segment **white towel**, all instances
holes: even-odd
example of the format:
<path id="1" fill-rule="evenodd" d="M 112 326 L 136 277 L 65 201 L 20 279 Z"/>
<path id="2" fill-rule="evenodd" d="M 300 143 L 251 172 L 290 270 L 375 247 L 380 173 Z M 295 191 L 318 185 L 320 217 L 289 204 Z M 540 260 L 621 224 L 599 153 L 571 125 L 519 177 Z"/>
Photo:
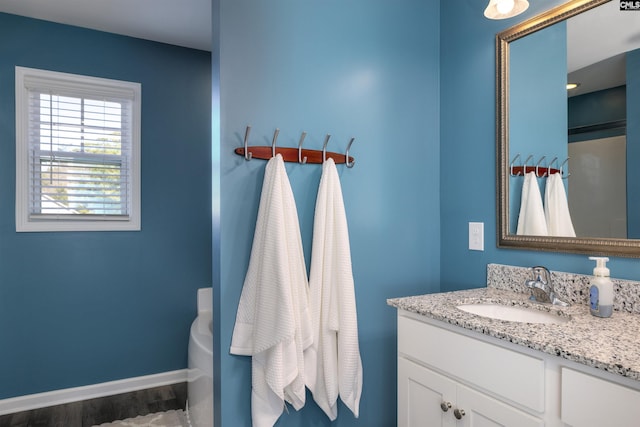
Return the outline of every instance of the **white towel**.
<path id="1" fill-rule="evenodd" d="M 323 164 L 323 169 L 316 203 L 315 212 L 310 275 L 310 307 L 314 337 L 313 344 L 305 353 L 305 364 L 307 385 L 317 403 L 331 420 L 335 420 L 337 416 L 337 395 L 358 418 L 363 376 L 358 340 L 356 303 L 347 224 L 339 178 L 333 159 L 329 158 Z"/>
<path id="2" fill-rule="evenodd" d="M 521 197 L 521 203 L 518 221 L 517 230 L 517 235 L 526 235 L 547 236 L 547 230 L 546 222 L 542 200 L 535 172 L 530 172 L 525 175 Z"/>
<path id="3" fill-rule="evenodd" d="M 555 173 L 547 178 L 545 193 L 545 216 L 547 225 L 548 233 L 551 236 L 576 237 L 569 210 L 566 193 L 561 174 Z"/>
<path id="4" fill-rule="evenodd" d="M 252 356 L 252 422 L 254 427 L 272 427 L 284 410 L 286 400 L 297 410 L 304 406 L 305 400 L 304 361 L 303 351 L 312 344 L 312 334 L 308 306 L 308 283 L 295 202 L 282 157 L 279 153 L 267 163 L 250 260 L 237 312 L 230 350 L 231 354 Z"/>

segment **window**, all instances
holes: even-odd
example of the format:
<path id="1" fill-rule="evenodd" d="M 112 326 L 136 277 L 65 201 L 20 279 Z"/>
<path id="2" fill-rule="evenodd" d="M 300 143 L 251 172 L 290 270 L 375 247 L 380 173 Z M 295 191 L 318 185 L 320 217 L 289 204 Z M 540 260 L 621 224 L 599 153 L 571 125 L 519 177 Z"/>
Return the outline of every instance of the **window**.
<path id="1" fill-rule="evenodd" d="M 16 68 L 16 231 L 79 231 L 140 230 L 140 110 L 141 84 L 19 67 Z"/>

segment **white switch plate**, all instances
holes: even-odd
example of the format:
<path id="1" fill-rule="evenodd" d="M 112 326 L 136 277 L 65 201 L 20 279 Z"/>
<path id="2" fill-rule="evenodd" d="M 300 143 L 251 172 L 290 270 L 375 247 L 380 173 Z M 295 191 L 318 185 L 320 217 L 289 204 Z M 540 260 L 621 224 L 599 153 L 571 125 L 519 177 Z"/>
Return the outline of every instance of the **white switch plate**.
<path id="1" fill-rule="evenodd" d="M 484 251 L 484 222 L 469 222 L 469 250 L 473 250 Z"/>

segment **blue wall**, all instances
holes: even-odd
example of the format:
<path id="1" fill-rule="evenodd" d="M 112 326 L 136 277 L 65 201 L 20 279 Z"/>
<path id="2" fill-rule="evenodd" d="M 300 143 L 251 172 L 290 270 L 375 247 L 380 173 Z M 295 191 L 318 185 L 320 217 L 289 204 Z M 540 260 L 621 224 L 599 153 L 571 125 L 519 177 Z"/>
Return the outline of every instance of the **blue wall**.
<path id="1" fill-rule="evenodd" d="M 186 368 L 189 327 L 196 313 L 196 288 L 211 286 L 211 250 L 210 121 L 211 66 L 209 53 L 18 17 L 0 13 L 0 208 L 0 398 L 4 398 Z M 142 232 L 121 232 L 15 233 L 15 124 L 14 69 L 15 65 L 138 82 L 142 83 Z"/>
<path id="2" fill-rule="evenodd" d="M 568 99 L 569 129 L 595 125 L 600 125 L 627 119 L 627 90 L 626 85 L 615 87 L 571 97 Z M 574 134 L 569 136 L 569 143 L 625 135 L 625 126 Z"/>
<path id="3" fill-rule="evenodd" d="M 567 254 L 496 248 L 495 91 L 495 34 L 544 10 L 562 3 L 558 0 L 530 3 L 530 8 L 523 15 L 504 21 L 490 21 L 482 18 L 483 4 L 474 0 L 465 0 L 461 2 L 441 2 L 442 52 L 448 52 L 441 59 L 441 231 L 441 282 L 443 290 L 482 287 L 486 282 L 486 263 L 498 263 L 522 266 L 544 265 L 553 270 L 590 274 L 594 264 L 583 255 Z M 608 265 L 614 278 L 640 279 L 640 264 L 639 260 L 614 257 Z M 485 252 L 477 252 L 468 250 L 468 221 L 485 221 Z"/>
<path id="4" fill-rule="evenodd" d="M 627 72 L 627 105 L 626 109 L 627 113 L 627 205 L 628 237 L 640 238 L 640 173 L 638 170 L 638 159 L 640 159 L 640 48 L 628 53 L 626 58 Z"/>
<path id="5" fill-rule="evenodd" d="M 302 2 L 295 0 L 262 1 L 248 0 L 220 0 L 219 28 L 213 29 L 220 42 L 219 64 L 214 53 L 214 67 L 220 66 L 221 121 L 219 138 L 214 124 L 214 164 L 219 154 L 220 171 L 214 170 L 213 182 L 220 180 L 220 200 L 214 200 L 214 247 L 220 258 L 220 287 L 214 296 L 219 344 L 215 362 L 220 384 L 216 384 L 216 425 L 250 425 L 251 358 L 229 355 L 229 346 L 240 294 L 249 258 L 265 164 L 262 160 L 246 161 L 232 151 L 241 145 L 246 124 L 253 125 L 250 145 L 269 145 L 275 127 L 280 127 L 279 146 L 295 146 L 302 131 L 309 132 L 304 147 L 320 149 L 326 132 L 333 134 L 328 150 L 342 152 L 351 136 L 357 138 L 350 153 L 357 159 L 353 170 L 339 165 L 350 234 L 364 376 L 364 385 L 358 420 L 341 404 L 338 420 L 332 425 L 373 427 L 395 425 L 396 355 L 396 311 L 386 305 L 386 298 L 438 291 L 440 274 L 439 109 L 439 2 L 405 0 L 399 3 L 377 0 Z M 320 165 L 286 165 L 297 203 L 305 255 L 309 258 L 315 199 L 321 171 Z M 278 426 L 319 426 L 331 424 L 309 396 L 304 409 L 281 416 Z M 219 207 L 222 216 L 218 226 L 215 212 Z"/>
<path id="6" fill-rule="evenodd" d="M 509 107 L 514 113 L 509 114 L 509 128 L 510 162 L 519 154 L 521 155 L 516 164 L 523 165 L 526 161 L 528 166 L 549 166 L 554 158 L 558 159 L 553 167 L 558 168 L 568 156 L 567 133 L 567 69 L 566 24 L 562 22 L 546 30 L 533 33 L 510 44 L 509 66 L 511 71 L 509 82 Z M 510 229 L 512 233 L 516 233 L 521 202 L 522 187 L 524 180 L 523 176 L 510 177 L 509 187 L 510 213 Z M 544 198 L 546 178 L 538 178 L 538 184 Z M 534 156 L 527 162 L 529 155 Z"/>
<path id="7" fill-rule="evenodd" d="M 511 154 L 519 153 L 526 158 L 527 154 L 534 154 L 533 165 L 543 155 L 554 155 L 567 157 L 567 98 L 566 83 L 567 67 L 566 24 L 562 22 L 544 31 L 535 32 L 510 44 L 509 66 L 511 71 L 509 82 L 509 106 L 515 110 L 509 117 L 509 133 Z"/>

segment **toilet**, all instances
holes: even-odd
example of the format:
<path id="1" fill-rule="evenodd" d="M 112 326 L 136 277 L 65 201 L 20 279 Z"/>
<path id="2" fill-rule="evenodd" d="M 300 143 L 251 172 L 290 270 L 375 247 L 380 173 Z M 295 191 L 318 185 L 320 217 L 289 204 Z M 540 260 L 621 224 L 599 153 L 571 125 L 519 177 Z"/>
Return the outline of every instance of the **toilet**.
<path id="1" fill-rule="evenodd" d="M 213 341 L 212 318 L 212 288 L 203 288 L 198 290 L 197 296 L 198 314 L 191 326 L 188 353 L 188 377 L 187 400 L 187 417 L 191 427 L 213 427 Z"/>

